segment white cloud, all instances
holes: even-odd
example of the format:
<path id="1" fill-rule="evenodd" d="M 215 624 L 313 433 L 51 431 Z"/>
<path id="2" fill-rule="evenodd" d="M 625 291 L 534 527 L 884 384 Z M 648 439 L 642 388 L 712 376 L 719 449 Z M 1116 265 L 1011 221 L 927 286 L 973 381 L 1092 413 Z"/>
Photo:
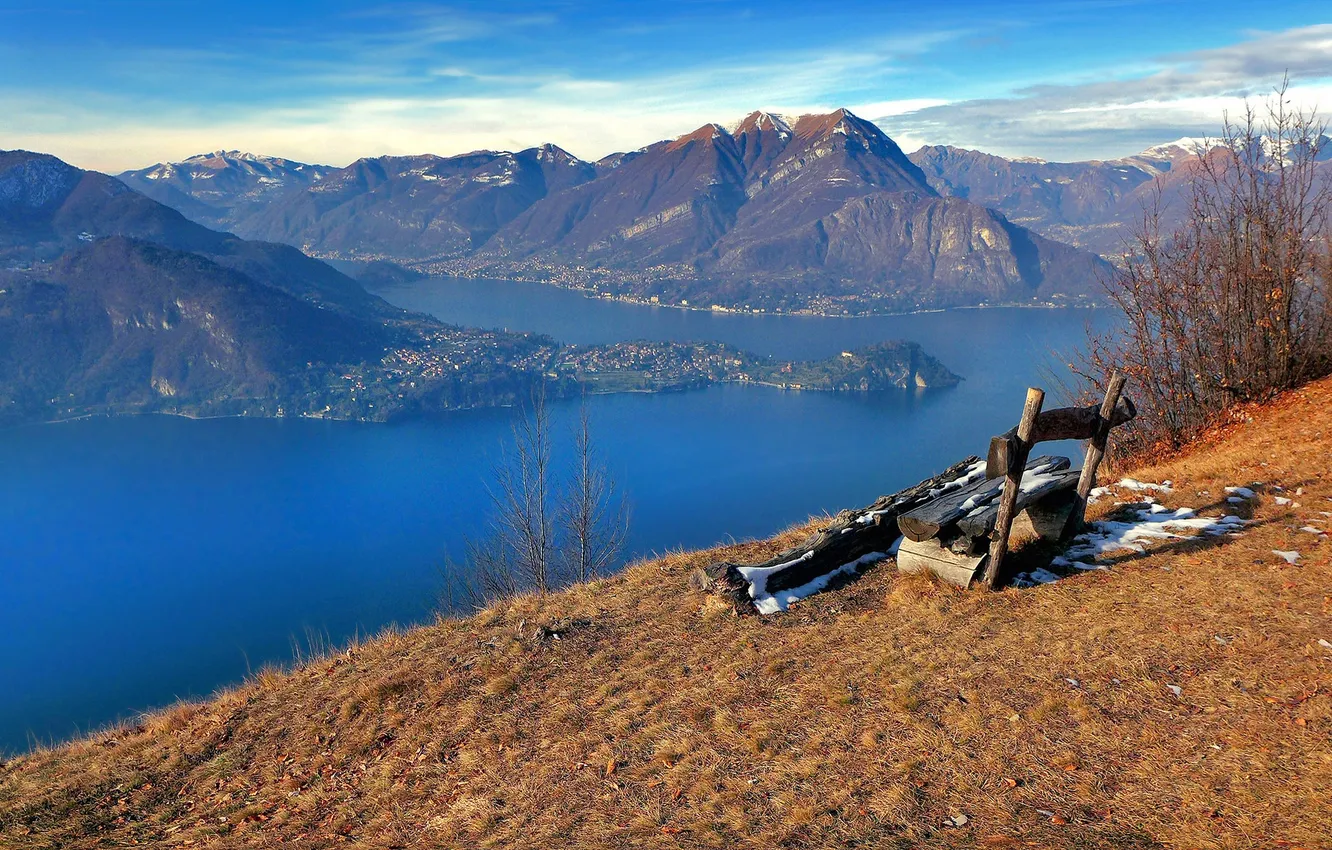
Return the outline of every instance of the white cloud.
<path id="1" fill-rule="evenodd" d="M 1332 25 L 1317 25 L 1273 33 L 1253 32 L 1245 41 L 1224 47 L 1162 57 L 1134 77 L 1107 72 L 1103 80 L 1071 85 L 1043 84 L 1019 90 L 1009 97 L 959 101 L 906 112 L 869 114 L 896 138 L 977 148 L 1006 155 L 1031 155 L 1067 159 L 1108 158 L 1127 154 L 1167 139 L 1218 134 L 1224 114 L 1240 115 L 1248 98 L 1263 99 L 1288 72 L 1292 83 L 1287 95 L 1292 104 L 1308 108 L 1332 103 Z"/>
<path id="2" fill-rule="evenodd" d="M 876 118 L 885 118 L 914 112 L 924 109 L 949 104 L 948 100 L 936 98 L 910 98 L 890 101 L 881 101 L 847 106 L 854 113 L 863 117 L 872 116 Z"/>

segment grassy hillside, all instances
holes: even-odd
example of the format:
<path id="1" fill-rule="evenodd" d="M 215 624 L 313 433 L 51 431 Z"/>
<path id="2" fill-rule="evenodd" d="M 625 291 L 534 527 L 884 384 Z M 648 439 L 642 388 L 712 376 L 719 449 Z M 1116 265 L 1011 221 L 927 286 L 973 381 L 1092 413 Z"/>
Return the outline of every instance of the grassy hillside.
<path id="1" fill-rule="evenodd" d="M 689 571 L 717 559 L 762 558 L 800 539 L 809 526 L 763 542 L 668 557 L 544 599 L 523 598 L 464 619 L 383 637 L 286 673 L 270 672 L 207 703 L 179 706 L 128 727 L 0 766 L 0 847 L 169 846 L 556 847 L 1038 846 L 1091 848 L 1328 847 L 1332 828 L 1332 648 L 1332 541 L 1299 528 L 1329 521 L 1318 511 L 1331 511 L 1332 380 L 1286 396 L 1180 458 L 1133 473 L 1142 480 L 1176 482 L 1165 503 L 1203 508 L 1225 503 L 1224 486 L 1262 482 L 1251 525 L 1241 536 L 1172 543 L 1116 559 L 1113 568 L 1026 590 L 964 592 L 882 568 L 773 618 L 736 618 L 723 604 L 685 589 Z M 1274 549 L 1302 552 L 1297 566 L 1271 554 Z M 1279 505 L 1274 484 L 1298 504 Z"/>

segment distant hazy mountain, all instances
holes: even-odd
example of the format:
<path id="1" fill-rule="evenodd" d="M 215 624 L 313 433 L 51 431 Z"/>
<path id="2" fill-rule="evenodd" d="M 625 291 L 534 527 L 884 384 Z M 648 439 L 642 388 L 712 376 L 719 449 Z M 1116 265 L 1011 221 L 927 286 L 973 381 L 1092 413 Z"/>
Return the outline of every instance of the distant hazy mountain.
<path id="1" fill-rule="evenodd" d="M 485 244 L 494 233 L 543 197 L 594 179 L 595 167 L 550 144 L 516 153 L 483 151 L 454 157 L 423 156 L 366 158 L 329 173 L 308 188 L 288 193 L 236 225 L 237 232 L 250 238 L 285 242 L 318 254 L 348 258 L 389 259 L 401 262 L 419 262 L 455 258 L 469 254 Z"/>
<path id="2" fill-rule="evenodd" d="M 233 150 L 199 154 L 177 163 L 159 163 L 149 167 L 120 174 L 119 179 L 142 194 L 176 209 L 195 221 L 216 229 L 229 230 L 287 191 L 313 184 L 335 169 L 328 166 L 312 165 L 279 158 L 252 154 Z"/>
<path id="3" fill-rule="evenodd" d="M 1141 222 L 1144 210 L 1152 206 L 1159 187 L 1164 227 L 1175 224 L 1186 210 L 1186 190 L 1197 170 L 1197 154 L 1223 155 L 1219 149 L 1204 151 L 1205 140 L 1186 138 L 1148 148 L 1141 153 L 1115 160 L 1062 163 L 1029 158 L 1010 159 L 977 151 L 945 146 L 924 146 L 909 156 L 923 170 L 931 186 L 944 195 L 964 198 L 1003 213 L 1007 218 L 1046 236 L 1111 257 L 1125 252 L 1134 227 Z M 1324 157 L 1332 155 L 1332 148 L 1327 148 Z"/>

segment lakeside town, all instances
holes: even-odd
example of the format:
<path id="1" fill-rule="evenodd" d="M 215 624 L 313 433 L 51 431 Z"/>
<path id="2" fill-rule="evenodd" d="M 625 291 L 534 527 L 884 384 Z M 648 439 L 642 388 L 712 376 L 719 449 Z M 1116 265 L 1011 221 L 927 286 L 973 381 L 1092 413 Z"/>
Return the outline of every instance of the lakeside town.
<path id="1" fill-rule="evenodd" d="M 792 390 L 845 391 L 915 390 L 953 386 L 961 379 L 913 342 L 889 342 L 819 361 L 793 362 L 764 357 L 721 343 L 688 343 L 661 341 L 633 341 L 602 345 L 562 345 L 545 336 L 436 327 L 423 330 L 417 343 L 390 351 L 381 362 L 348 369 L 329 381 L 304 415 L 331 418 L 380 420 L 432 411 L 518 403 L 531 388 L 541 383 L 556 398 L 587 393 L 678 391 L 727 382 L 772 386 Z"/>

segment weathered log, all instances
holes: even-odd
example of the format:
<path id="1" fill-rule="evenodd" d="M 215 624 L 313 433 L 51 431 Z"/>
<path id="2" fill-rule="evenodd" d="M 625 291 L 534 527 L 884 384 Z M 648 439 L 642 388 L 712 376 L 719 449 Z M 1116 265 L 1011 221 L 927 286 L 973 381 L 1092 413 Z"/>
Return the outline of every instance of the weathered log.
<path id="1" fill-rule="evenodd" d="M 1016 442 L 1008 456 L 1008 471 L 1005 477 L 995 524 L 995 532 L 984 574 L 984 583 L 992 589 L 996 589 L 1002 580 L 1001 570 L 1007 551 L 1012 522 L 1025 465 L 1029 452 L 1035 441 L 1035 426 L 1043 404 L 1045 392 L 1038 388 L 1029 388 L 1016 435 Z"/>
<path id="2" fill-rule="evenodd" d="M 897 567 L 899 571 L 908 573 L 931 572 L 943 580 L 964 588 L 969 586 L 977 570 L 987 557 L 985 553 L 978 554 L 958 553 L 945 546 L 936 538 L 920 541 L 902 540 L 897 557 Z"/>
<path id="3" fill-rule="evenodd" d="M 1013 524 L 1012 535 L 1019 536 L 1035 537 L 1054 542 L 1061 540 L 1073 505 L 1074 495 L 1072 491 L 1066 490 L 1044 497 L 1038 502 L 1029 505 L 1017 515 Z"/>
<path id="4" fill-rule="evenodd" d="M 1113 413 L 1108 420 L 1103 419 L 1104 404 L 1073 408 L 1061 408 L 1042 412 L 1037 416 L 1032 444 L 1045 441 L 1075 439 L 1080 440 L 1094 439 L 1102 423 L 1109 421 L 1108 428 L 1116 427 L 1136 417 L 1137 411 L 1131 400 L 1126 397 L 1121 399 L 1116 395 L 1117 404 L 1113 405 Z M 987 462 L 987 478 L 997 478 L 1007 475 L 1011 468 L 1011 462 L 1016 455 L 1017 427 L 991 439 Z"/>
<path id="5" fill-rule="evenodd" d="M 899 515 L 960 486 L 958 481 L 969 483 L 983 473 L 984 462 L 980 458 L 972 456 L 950 467 L 941 474 L 891 495 L 882 496 L 869 506 L 860 510 L 840 512 L 829 525 L 796 547 L 758 564 L 717 563 L 696 571 L 691 577 L 690 584 L 696 589 L 716 593 L 730 599 L 740 611 L 753 611 L 753 605 L 749 595 L 750 584 L 739 571 L 743 567 L 764 569 L 788 565 L 766 578 L 766 590 L 770 593 L 796 588 L 875 552 L 887 552 L 900 536 L 897 522 Z"/>
<path id="6" fill-rule="evenodd" d="M 954 490 L 898 517 L 898 525 L 904 536 L 913 541 L 924 541 L 938 536 L 941 530 L 958 521 L 982 506 L 990 504 L 1000 497 L 1003 485 L 1003 480 L 979 480 L 965 487 Z M 1042 456 L 1031 460 L 1025 466 L 1026 471 L 1041 469 L 1046 473 L 1069 469 L 1070 463 L 1068 458 L 1053 456 Z"/>
<path id="7" fill-rule="evenodd" d="M 1060 492 L 1074 490 L 1081 471 L 1067 469 L 1068 463 L 1065 458 L 1065 463 L 1059 469 L 1051 469 L 1039 476 L 1024 475 L 1023 484 L 1018 492 L 1013 510 L 1015 515 Z M 996 526 L 1000 506 L 997 501 L 993 501 L 972 511 L 957 521 L 957 527 L 962 534 L 972 537 L 987 537 L 996 532 Z M 1033 464 L 1029 463 L 1026 468 L 1032 471 Z"/>

